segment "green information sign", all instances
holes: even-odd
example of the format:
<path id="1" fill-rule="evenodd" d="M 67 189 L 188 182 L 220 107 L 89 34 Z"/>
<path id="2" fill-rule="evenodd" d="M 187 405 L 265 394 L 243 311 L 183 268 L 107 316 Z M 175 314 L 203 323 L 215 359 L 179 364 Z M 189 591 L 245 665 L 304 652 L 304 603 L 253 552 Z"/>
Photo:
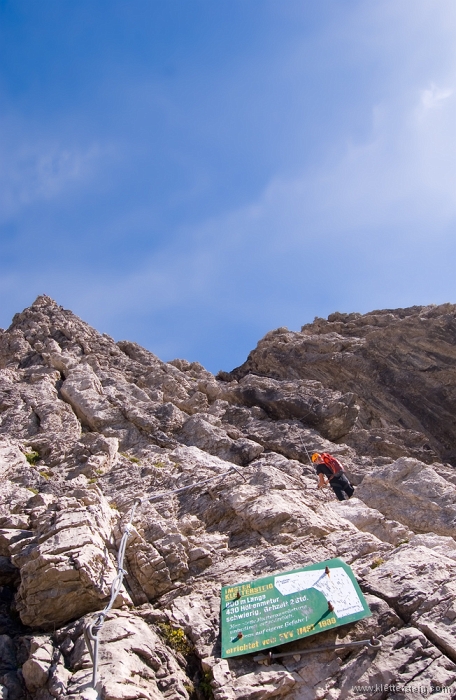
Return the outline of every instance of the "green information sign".
<path id="1" fill-rule="evenodd" d="M 359 620 L 371 614 L 368 606 L 350 567 L 339 559 L 332 559 L 300 569 L 222 588 L 221 596 L 222 657 L 226 658 L 259 651 Z"/>

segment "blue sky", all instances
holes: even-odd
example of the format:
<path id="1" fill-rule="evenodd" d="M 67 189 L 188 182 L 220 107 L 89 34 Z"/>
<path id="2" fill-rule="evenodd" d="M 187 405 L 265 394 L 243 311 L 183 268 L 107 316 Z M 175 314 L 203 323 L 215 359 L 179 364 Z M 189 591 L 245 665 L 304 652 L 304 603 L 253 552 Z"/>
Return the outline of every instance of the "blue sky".
<path id="1" fill-rule="evenodd" d="M 136 340 L 166 360 L 179 357 L 198 361 L 214 372 L 240 365 L 265 332 L 282 325 L 293 329 L 334 311 L 358 311 L 456 301 L 456 4 L 451 0 L 81 0 L 0 0 L 0 327 L 8 327 L 13 314 L 28 305 L 43 292 L 113 338 Z"/>

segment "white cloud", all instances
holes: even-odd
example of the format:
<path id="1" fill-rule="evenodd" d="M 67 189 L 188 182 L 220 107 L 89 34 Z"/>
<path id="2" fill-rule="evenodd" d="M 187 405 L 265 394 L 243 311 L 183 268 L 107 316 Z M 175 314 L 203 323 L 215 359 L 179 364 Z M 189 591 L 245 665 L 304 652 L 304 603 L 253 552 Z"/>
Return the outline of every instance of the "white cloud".
<path id="1" fill-rule="evenodd" d="M 44 275 L 36 284 L 87 318 L 103 318 L 111 324 L 116 318 L 131 314 L 156 316 L 184 310 L 198 323 L 198 317 L 217 315 L 229 323 L 241 320 L 266 330 L 276 325 L 299 326 L 309 309 L 320 315 L 336 309 L 355 310 L 440 301 L 434 293 L 450 300 L 455 298 L 454 275 L 425 274 L 451 262 L 450 247 L 455 239 L 456 213 L 456 46 L 448 30 L 453 3 L 414 0 L 401 3 L 386 1 L 356 5 L 360 11 L 349 13 L 345 27 L 332 27 L 327 45 L 337 33 L 353 51 L 352 61 L 376 66 L 381 84 L 370 107 L 371 123 L 363 130 L 363 138 L 353 138 L 348 125 L 344 140 L 336 143 L 329 132 L 327 155 L 311 168 L 304 166 L 292 175 L 277 172 L 260 195 L 247 205 L 175 231 L 160 252 L 144 260 L 136 269 L 113 274 L 64 271 L 52 274 L 52 287 L 46 287 Z M 16 186 L 11 186 L 13 206 L 41 197 L 52 197 L 69 183 L 85 176 L 98 152 L 71 150 L 49 143 L 45 148 L 31 149 L 31 156 L 10 156 L 17 171 Z M 113 223 L 114 234 L 122 236 L 122 229 L 154 221 L 154 213 L 146 206 Z M 301 54 L 297 50 L 283 70 L 293 70 L 293 62 L 308 59 L 308 48 Z M 306 140 L 297 127 L 296 141 Z"/>
<path id="2" fill-rule="evenodd" d="M 430 244 L 435 240 L 455 239 L 449 228 L 456 223 L 456 107 L 452 88 L 441 89 L 408 85 L 412 98 L 405 104 L 395 94 L 375 108 L 377 117 L 372 135 L 364 144 L 348 145 L 340 159 L 325 162 L 319 168 L 292 178 L 278 177 L 271 181 L 259 198 L 248 205 L 180 232 L 181 245 L 175 245 L 144 264 L 140 271 L 125 277 L 120 288 L 106 290 L 102 295 L 105 303 L 135 309 L 147 303 L 159 308 L 191 306 L 265 323 L 269 319 L 289 316 L 292 307 L 297 318 L 305 296 L 312 295 L 316 277 L 314 271 L 327 265 L 334 271 L 347 252 L 358 250 L 363 262 L 356 274 L 365 286 L 363 303 L 367 302 L 370 284 L 377 290 L 385 280 L 388 284 L 388 305 L 402 304 L 404 284 L 411 279 L 413 292 L 418 293 L 415 268 L 403 265 L 401 251 L 409 250 L 411 259 L 417 246 Z M 353 308 L 359 307 L 359 291 L 351 270 L 345 281 L 343 272 L 338 280 L 339 298 L 350 299 Z M 433 286 L 422 279 L 423 297 L 430 294 Z M 436 110 L 423 103 L 423 95 L 428 93 Z M 395 257 L 401 262 L 401 274 L 391 274 L 396 268 Z M 359 258 L 353 257 L 352 265 L 359 264 Z M 296 265 L 302 269 L 301 280 Z M 435 255 L 442 249 L 436 246 Z"/>
<path id="3" fill-rule="evenodd" d="M 365 285 L 363 303 L 367 302 L 370 285 L 377 289 L 386 280 L 385 305 L 401 305 L 403 286 L 416 275 L 413 265 L 404 268 L 402 252 L 408 250 L 411 258 L 418 245 L 454 236 L 448 227 L 456 222 L 456 108 L 452 88 L 409 86 L 411 97 L 405 104 L 394 94 L 373 109 L 373 132 L 365 143 L 349 145 L 338 159 L 328 160 L 318 168 L 291 178 L 277 177 L 271 181 L 260 196 L 248 205 L 180 231 L 172 243 L 142 263 L 139 268 L 114 279 L 97 275 L 84 281 L 85 295 L 79 287 L 77 295 L 78 309 L 97 306 L 106 318 L 130 312 L 152 314 L 186 308 L 192 313 L 217 313 L 228 319 L 240 319 L 267 326 L 282 318 L 300 318 L 305 297 L 317 306 L 323 290 L 318 284 L 319 274 L 328 269 L 329 288 L 335 298 L 343 299 L 354 308 L 359 308 L 359 283 Z M 423 107 L 423 95 L 428 91 L 439 106 L 438 110 Z M 338 264 L 348 265 L 350 269 L 338 272 Z M 415 278 L 410 289 L 417 290 Z M 400 275 L 394 273 L 401 264 Z M 345 259 L 349 251 L 351 262 Z"/>
<path id="4" fill-rule="evenodd" d="M 432 84 L 429 89 L 423 90 L 421 94 L 421 100 L 422 104 L 426 109 L 430 109 L 441 106 L 444 101 L 450 97 L 453 93 L 453 89 L 442 89 L 437 87 L 436 85 Z"/>

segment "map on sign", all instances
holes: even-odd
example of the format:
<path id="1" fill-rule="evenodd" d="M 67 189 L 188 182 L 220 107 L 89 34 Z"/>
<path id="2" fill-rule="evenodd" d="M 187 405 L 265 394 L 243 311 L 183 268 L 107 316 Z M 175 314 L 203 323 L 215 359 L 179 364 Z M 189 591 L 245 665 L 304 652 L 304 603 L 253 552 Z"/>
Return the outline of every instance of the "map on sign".
<path id="1" fill-rule="evenodd" d="M 325 569 L 318 569 L 314 571 L 303 571 L 275 577 L 274 585 L 281 594 L 285 596 L 310 588 L 314 588 L 322 592 L 326 599 L 332 603 L 334 611 L 339 618 L 355 613 L 363 611 L 363 605 L 351 579 L 342 567 L 337 567 L 330 570 L 330 575 L 325 574 Z"/>
<path id="2" fill-rule="evenodd" d="M 341 560 L 333 559 L 297 570 L 223 588 L 221 595 L 222 657 L 228 658 L 272 647 L 364 618 L 371 614 L 362 593 L 350 567 Z"/>

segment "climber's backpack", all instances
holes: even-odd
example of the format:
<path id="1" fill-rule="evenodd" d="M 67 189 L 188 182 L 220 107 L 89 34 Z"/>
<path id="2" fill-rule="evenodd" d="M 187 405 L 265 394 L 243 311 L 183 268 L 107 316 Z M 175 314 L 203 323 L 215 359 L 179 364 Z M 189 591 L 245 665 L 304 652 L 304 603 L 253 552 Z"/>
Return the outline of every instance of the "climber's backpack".
<path id="1" fill-rule="evenodd" d="M 344 468 L 339 461 L 328 453 L 321 453 L 321 457 L 325 465 L 332 471 L 333 475 L 328 479 L 330 480 L 336 476 L 344 472 Z"/>

